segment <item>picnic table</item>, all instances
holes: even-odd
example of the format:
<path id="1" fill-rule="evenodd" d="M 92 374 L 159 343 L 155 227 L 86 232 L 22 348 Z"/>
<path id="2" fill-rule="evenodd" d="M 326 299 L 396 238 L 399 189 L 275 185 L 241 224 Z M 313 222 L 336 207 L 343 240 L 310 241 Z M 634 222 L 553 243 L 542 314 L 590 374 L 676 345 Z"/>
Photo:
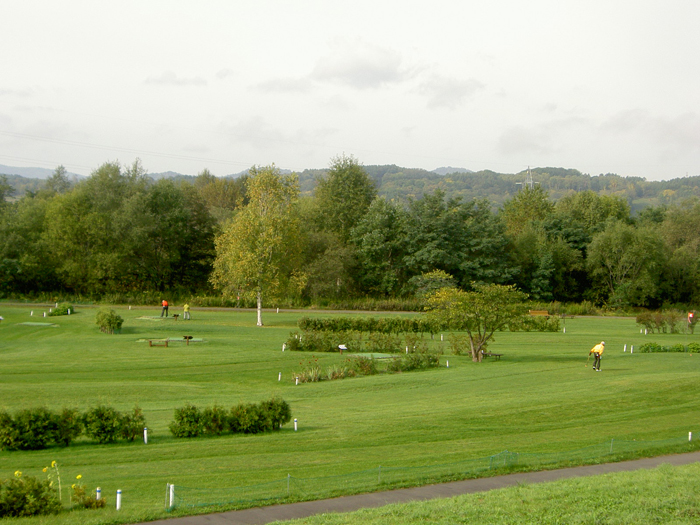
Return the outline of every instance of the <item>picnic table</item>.
<path id="1" fill-rule="evenodd" d="M 168 347 L 169 340 L 167 339 L 148 339 L 149 345 L 149 347 L 156 346 L 163 346 Z"/>
<path id="2" fill-rule="evenodd" d="M 501 358 L 503 354 L 501 354 L 490 352 L 485 352 L 482 350 L 481 352 L 483 357 L 492 357 L 496 359 L 494 360 L 500 360 L 500 356 Z"/>

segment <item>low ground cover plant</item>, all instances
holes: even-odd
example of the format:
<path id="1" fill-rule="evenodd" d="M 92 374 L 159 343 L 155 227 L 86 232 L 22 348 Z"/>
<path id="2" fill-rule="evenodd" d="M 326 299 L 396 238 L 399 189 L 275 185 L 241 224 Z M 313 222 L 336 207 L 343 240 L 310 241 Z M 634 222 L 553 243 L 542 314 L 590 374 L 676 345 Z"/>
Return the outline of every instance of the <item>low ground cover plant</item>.
<path id="1" fill-rule="evenodd" d="M 318 359 L 313 358 L 305 362 L 300 362 L 301 370 L 292 374 L 293 381 L 300 383 L 306 383 L 340 379 L 352 377 L 374 375 L 380 373 L 395 373 L 439 367 L 439 354 L 422 349 L 385 360 L 386 366 L 380 369 L 379 360 L 369 356 L 355 356 L 347 358 L 343 364 L 329 366 L 324 374 L 318 363 Z"/>
<path id="2" fill-rule="evenodd" d="M 291 421 L 291 408 L 286 401 L 274 397 L 258 404 L 250 403 L 243 403 L 233 406 L 229 411 L 217 405 L 201 409 L 189 403 L 184 406 L 175 410 L 174 419 L 168 427 L 175 437 L 196 437 L 204 435 L 217 435 L 227 432 L 252 434 L 279 430 L 280 426 Z"/>

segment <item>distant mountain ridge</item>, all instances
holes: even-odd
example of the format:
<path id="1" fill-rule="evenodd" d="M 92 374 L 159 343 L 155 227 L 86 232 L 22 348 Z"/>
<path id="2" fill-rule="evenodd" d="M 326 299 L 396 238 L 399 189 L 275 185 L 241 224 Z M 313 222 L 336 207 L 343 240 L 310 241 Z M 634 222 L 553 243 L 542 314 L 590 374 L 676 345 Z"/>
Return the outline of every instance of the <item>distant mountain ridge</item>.
<path id="1" fill-rule="evenodd" d="M 53 169 L 34 167 L 13 167 L 0 164 L 0 174 L 11 175 L 16 175 L 27 178 L 42 179 L 47 179 L 52 176 L 55 170 Z M 66 172 L 66 175 L 70 178 L 75 178 L 82 179 L 84 176 L 70 172 Z"/>

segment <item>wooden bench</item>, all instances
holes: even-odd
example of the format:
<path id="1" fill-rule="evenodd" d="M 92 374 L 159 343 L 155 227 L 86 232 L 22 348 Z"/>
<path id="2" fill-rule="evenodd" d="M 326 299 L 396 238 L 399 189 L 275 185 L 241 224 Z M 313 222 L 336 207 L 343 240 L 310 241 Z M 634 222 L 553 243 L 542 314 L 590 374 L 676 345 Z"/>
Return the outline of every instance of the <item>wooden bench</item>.
<path id="1" fill-rule="evenodd" d="M 534 316 L 542 316 L 549 317 L 550 315 L 548 311 L 544 310 L 529 310 L 529 315 Z"/>
<path id="2" fill-rule="evenodd" d="M 149 347 L 156 346 L 163 346 L 168 347 L 168 339 L 150 339 L 148 340 L 149 344 Z"/>
<path id="3" fill-rule="evenodd" d="M 481 352 L 483 357 L 492 357 L 496 359 L 494 360 L 500 360 L 500 356 L 501 358 L 503 354 L 499 354 L 490 352 L 485 352 L 482 350 Z"/>

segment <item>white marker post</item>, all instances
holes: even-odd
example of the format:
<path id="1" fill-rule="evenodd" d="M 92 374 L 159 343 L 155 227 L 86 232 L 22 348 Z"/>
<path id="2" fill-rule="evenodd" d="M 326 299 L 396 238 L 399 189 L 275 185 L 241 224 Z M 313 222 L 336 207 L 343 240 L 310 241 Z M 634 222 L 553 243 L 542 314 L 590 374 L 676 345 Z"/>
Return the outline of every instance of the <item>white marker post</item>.
<path id="1" fill-rule="evenodd" d="M 144 427 L 143 438 L 144 436 L 144 444 L 147 444 L 148 442 L 148 431 L 147 427 Z"/>
<path id="2" fill-rule="evenodd" d="M 295 385 L 298 385 L 299 383 L 299 378 L 298 376 L 294 379 L 296 379 Z"/>
<path id="3" fill-rule="evenodd" d="M 627 348 L 627 343 L 626 345 L 625 343 L 623 352 L 626 352 Z"/>
<path id="4" fill-rule="evenodd" d="M 101 498 L 101 489 L 102 488 L 98 487 L 96 489 L 96 500 L 100 500 Z"/>
<path id="5" fill-rule="evenodd" d="M 278 381 L 282 381 L 281 380 L 282 373 L 280 372 L 279 372 Z"/>
<path id="6" fill-rule="evenodd" d="M 31 311 L 30 314 L 30 316 L 33 316 L 33 311 Z"/>
<path id="7" fill-rule="evenodd" d="M 294 421 L 294 431 L 296 432 L 298 427 L 297 426 L 297 418 L 295 418 Z"/>
<path id="8" fill-rule="evenodd" d="M 71 315 L 71 312 L 70 307 L 67 311 L 68 315 Z"/>
<path id="9" fill-rule="evenodd" d="M 47 313 L 45 312 L 43 312 L 43 317 L 46 318 L 47 317 Z"/>
<path id="10" fill-rule="evenodd" d="M 282 352 L 284 352 L 286 348 L 286 343 L 283 343 L 282 350 Z"/>
<path id="11" fill-rule="evenodd" d="M 175 485 L 173 484 L 169 484 L 169 508 L 173 509 L 172 508 L 175 506 Z"/>
<path id="12" fill-rule="evenodd" d="M 117 489 L 116 504 L 116 509 L 118 512 L 121 508 L 121 506 L 122 492 L 120 488 L 118 491 Z"/>
<path id="13" fill-rule="evenodd" d="M 449 360 L 447 360 L 446 363 L 446 367 L 449 368 Z"/>
<path id="14" fill-rule="evenodd" d="M 691 442 L 692 440 L 692 432 L 689 432 L 688 441 Z"/>
<path id="15" fill-rule="evenodd" d="M 629 353 L 633 353 L 634 349 L 634 347 L 632 344 L 631 348 L 631 352 Z"/>

